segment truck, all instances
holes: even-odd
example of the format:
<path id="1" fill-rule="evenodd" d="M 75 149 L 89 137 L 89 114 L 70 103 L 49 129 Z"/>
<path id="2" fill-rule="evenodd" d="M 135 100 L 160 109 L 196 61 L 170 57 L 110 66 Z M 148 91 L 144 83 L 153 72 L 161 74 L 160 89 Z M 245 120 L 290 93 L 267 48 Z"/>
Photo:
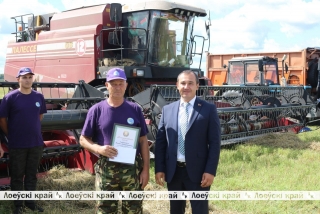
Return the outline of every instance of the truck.
<path id="1" fill-rule="evenodd" d="M 90 85 L 107 94 L 104 85 L 107 71 L 114 67 L 119 67 L 125 70 L 128 82 L 127 96 L 132 96 L 146 89 L 152 84 L 174 84 L 177 76 L 181 71 L 188 69 L 193 70 L 200 77 L 204 76 L 199 67 L 194 68 L 190 67 L 193 62 L 192 58 L 196 55 L 195 49 L 202 49 L 206 38 L 194 34 L 194 22 L 197 17 L 204 17 L 208 13 L 203 9 L 183 4 L 164 1 L 148 1 L 144 2 L 123 5 L 115 3 L 95 5 L 68 10 L 63 12 L 38 15 L 30 14 L 11 17 L 15 22 L 14 39 L 8 43 L 6 60 L 4 70 L 4 81 L 15 81 L 16 72 L 19 67 L 30 67 L 36 74 L 36 82 L 61 82 L 76 83 L 81 79 Z M 197 46 L 199 38 L 203 41 L 202 47 Z"/>
<path id="2" fill-rule="evenodd" d="M 274 77 L 280 80 L 285 78 L 285 84 L 289 86 L 295 86 L 300 85 L 305 87 L 308 91 L 312 99 L 315 100 L 320 98 L 319 89 L 320 91 L 318 74 L 319 72 L 319 65 L 318 61 L 320 57 L 320 47 L 309 47 L 302 50 L 293 51 L 271 52 L 240 53 L 216 54 L 212 54 L 208 53 L 206 60 L 206 67 L 207 77 L 211 80 L 213 85 L 222 85 L 227 82 L 227 73 L 229 61 L 234 58 L 239 57 L 251 57 L 262 56 L 279 59 L 277 62 L 278 73 L 278 77 Z"/>

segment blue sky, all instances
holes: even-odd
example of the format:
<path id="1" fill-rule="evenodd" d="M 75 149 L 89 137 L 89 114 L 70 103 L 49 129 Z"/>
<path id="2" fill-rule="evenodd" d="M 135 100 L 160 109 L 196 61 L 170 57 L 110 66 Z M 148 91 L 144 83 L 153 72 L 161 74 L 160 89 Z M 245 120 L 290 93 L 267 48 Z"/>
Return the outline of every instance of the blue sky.
<path id="1" fill-rule="evenodd" d="M 183 0 L 185 1 L 177 0 L 187 4 L 203 8 L 210 12 L 212 25 L 210 30 L 211 40 L 210 53 L 236 53 L 290 51 L 298 51 L 308 47 L 320 46 L 320 14 L 317 9 L 320 8 L 320 0 L 222 0 Z M 30 0 L 26 1 L 20 0 L 2 0 L 0 3 L 0 73 L 2 73 L 4 66 L 7 42 L 12 36 L 10 33 L 14 31 L 14 22 L 10 17 L 27 13 L 42 14 L 56 12 L 83 6 L 106 3 L 106 0 L 93 0 L 89 1 L 81 0 Z M 197 20 L 195 33 L 205 36 L 204 22 L 208 17 Z M 132 0 L 116 1 L 115 2 L 125 3 L 132 2 Z M 201 67 L 205 70 L 205 57 Z"/>

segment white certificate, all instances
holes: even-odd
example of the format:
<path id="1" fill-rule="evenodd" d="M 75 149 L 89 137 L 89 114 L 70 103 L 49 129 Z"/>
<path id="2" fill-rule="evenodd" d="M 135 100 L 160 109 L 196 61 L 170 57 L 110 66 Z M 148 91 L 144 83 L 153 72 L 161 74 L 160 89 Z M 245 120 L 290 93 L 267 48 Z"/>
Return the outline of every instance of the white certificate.
<path id="1" fill-rule="evenodd" d="M 123 125 L 119 124 L 115 124 L 113 130 L 111 142 L 111 145 L 116 148 L 118 152 L 117 156 L 112 159 L 110 157 L 109 160 L 110 161 L 122 163 L 129 164 L 134 164 L 135 162 L 136 153 L 138 142 L 140 135 L 140 127 L 136 127 Z"/>

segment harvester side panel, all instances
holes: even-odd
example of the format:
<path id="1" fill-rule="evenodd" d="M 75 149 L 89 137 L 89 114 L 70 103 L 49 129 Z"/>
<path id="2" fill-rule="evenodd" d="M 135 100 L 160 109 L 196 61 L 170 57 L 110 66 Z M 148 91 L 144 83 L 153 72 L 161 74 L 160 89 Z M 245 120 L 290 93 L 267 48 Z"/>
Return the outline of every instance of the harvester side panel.
<path id="1" fill-rule="evenodd" d="M 17 71 L 22 67 L 29 67 L 34 70 L 34 63 L 37 47 L 37 42 L 33 42 L 23 43 L 9 43 L 7 49 L 6 61 L 4 69 L 4 79 L 7 81 L 16 81 L 16 79 Z"/>
<path id="2" fill-rule="evenodd" d="M 101 26 L 92 25 L 90 26 L 80 27 L 64 30 L 52 31 L 44 32 L 39 35 L 39 40 L 35 42 L 9 44 L 9 48 L 14 47 L 24 48 L 31 43 L 34 47 L 35 53 L 31 54 L 25 53 L 12 53 L 7 60 L 6 66 L 5 79 L 8 81 L 15 81 L 16 72 L 19 67 L 31 65 L 30 66 L 36 74 L 35 79 L 38 82 L 70 82 L 77 83 L 79 79 L 83 79 L 87 82 L 94 80 L 96 76 L 95 72 L 97 64 L 96 56 L 97 54 L 95 46 L 95 36 L 101 28 Z M 8 69 L 8 60 L 10 60 L 11 67 Z M 24 61 L 20 62 L 22 56 Z"/>

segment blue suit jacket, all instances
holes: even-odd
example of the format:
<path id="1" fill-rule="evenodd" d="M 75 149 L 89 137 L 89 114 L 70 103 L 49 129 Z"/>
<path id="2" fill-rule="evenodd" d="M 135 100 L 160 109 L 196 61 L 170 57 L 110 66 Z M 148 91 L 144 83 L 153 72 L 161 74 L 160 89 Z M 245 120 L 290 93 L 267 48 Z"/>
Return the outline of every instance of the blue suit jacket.
<path id="1" fill-rule="evenodd" d="M 220 123 L 215 105 L 207 102 L 198 98 L 196 98 L 185 139 L 185 153 L 186 167 L 189 177 L 192 182 L 201 182 L 203 173 L 209 173 L 215 176 L 219 160 L 221 139 L 221 132 Z M 163 107 L 162 114 L 159 124 L 155 147 L 155 172 L 164 172 L 165 176 L 166 182 L 170 183 L 176 170 L 178 139 L 178 116 L 180 100 Z"/>

